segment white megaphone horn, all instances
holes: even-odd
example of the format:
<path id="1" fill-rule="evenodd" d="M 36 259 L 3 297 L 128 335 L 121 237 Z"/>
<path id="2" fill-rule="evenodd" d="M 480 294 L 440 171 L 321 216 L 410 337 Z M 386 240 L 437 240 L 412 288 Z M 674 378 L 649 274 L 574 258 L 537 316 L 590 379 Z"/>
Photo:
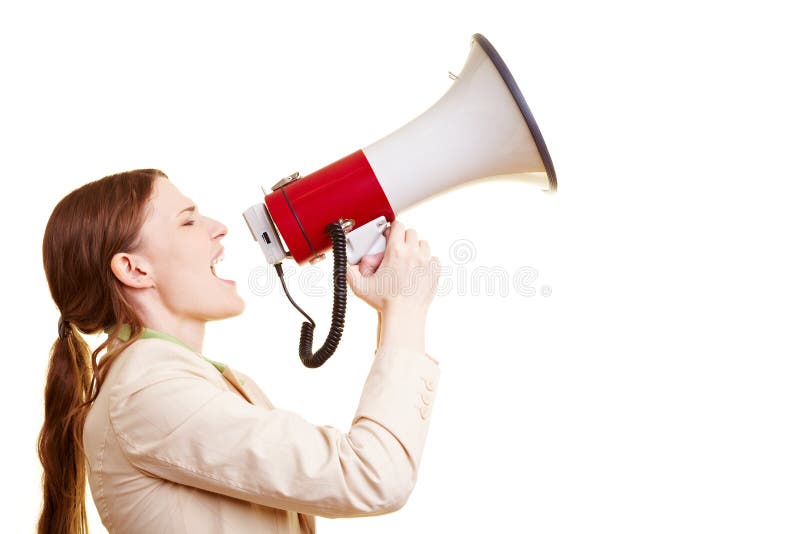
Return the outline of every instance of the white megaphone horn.
<path id="1" fill-rule="evenodd" d="M 310 353 L 314 322 L 289 298 L 293 305 L 311 322 L 304 323 L 301 338 L 301 358 L 307 366 L 318 367 L 334 352 L 343 328 L 346 291 L 345 272 L 347 263 L 356 264 L 364 255 L 382 252 L 385 247 L 384 228 L 403 210 L 427 198 L 470 181 L 493 176 L 523 175 L 544 190 L 555 191 L 557 186 L 555 170 L 541 133 L 525 100 L 505 63 L 490 42 L 481 33 L 472 36 L 472 49 L 461 72 L 456 76 L 450 89 L 426 112 L 391 134 L 304 177 L 296 173 L 277 182 L 262 203 L 252 206 L 243 215 L 268 262 L 275 265 L 285 289 L 281 261 L 289 256 L 299 264 L 321 260 L 326 250 L 333 248 L 335 259 L 334 275 L 335 281 L 333 325 L 324 346 L 314 354 Z"/>

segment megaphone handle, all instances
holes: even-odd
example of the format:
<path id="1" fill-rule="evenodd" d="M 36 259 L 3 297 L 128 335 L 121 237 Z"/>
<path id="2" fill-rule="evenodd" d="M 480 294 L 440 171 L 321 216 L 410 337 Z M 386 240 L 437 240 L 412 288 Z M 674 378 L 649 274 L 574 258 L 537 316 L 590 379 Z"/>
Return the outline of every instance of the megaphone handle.
<path id="1" fill-rule="evenodd" d="M 346 240 L 347 260 L 349 264 L 354 265 L 358 263 L 366 255 L 376 254 L 384 251 L 386 247 L 386 239 L 383 234 L 388 225 L 386 218 L 381 216 L 352 230 L 346 234 Z"/>
<path id="2" fill-rule="evenodd" d="M 365 255 L 377 254 L 385 251 L 386 245 L 386 240 L 385 236 L 381 235 L 377 239 L 372 247 Z"/>

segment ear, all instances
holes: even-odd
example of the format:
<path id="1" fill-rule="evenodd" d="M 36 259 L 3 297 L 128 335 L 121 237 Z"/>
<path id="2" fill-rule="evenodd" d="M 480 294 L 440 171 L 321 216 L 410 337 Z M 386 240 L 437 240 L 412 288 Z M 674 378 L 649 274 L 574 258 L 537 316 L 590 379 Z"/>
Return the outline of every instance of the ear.
<path id="1" fill-rule="evenodd" d="M 112 271 L 117 278 L 121 282 L 125 285 L 132 288 L 143 288 L 154 287 L 154 282 L 150 274 L 150 269 L 146 262 L 141 257 L 134 254 L 124 253 L 117 253 L 112 258 L 110 266 Z"/>

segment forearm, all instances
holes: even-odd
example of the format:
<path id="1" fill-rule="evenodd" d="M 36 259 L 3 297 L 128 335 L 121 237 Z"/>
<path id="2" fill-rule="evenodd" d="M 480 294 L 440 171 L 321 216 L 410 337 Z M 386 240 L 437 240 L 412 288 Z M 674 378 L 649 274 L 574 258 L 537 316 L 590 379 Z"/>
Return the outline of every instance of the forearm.
<path id="1" fill-rule="evenodd" d="M 414 309 L 403 310 L 393 309 L 384 311 L 379 313 L 378 330 L 378 338 L 377 343 L 379 348 L 383 346 L 395 346 L 423 353 L 425 352 L 425 333 L 426 313 L 417 313 Z"/>

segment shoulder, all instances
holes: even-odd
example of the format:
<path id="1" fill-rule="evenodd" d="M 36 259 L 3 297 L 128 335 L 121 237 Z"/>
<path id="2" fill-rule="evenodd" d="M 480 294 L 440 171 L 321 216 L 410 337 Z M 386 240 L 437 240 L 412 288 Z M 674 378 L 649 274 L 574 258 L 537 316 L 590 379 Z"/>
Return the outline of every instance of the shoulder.
<path id="1" fill-rule="evenodd" d="M 188 349 L 169 341 L 155 338 L 138 339 L 123 351 L 115 360 L 109 373 L 109 393 L 114 397 L 126 396 L 161 382 L 181 379 L 206 381 L 219 384 L 221 378 L 216 368 L 197 354 Z"/>
<path id="2" fill-rule="evenodd" d="M 111 427 L 128 454 L 140 453 L 144 448 L 168 435 L 215 399 L 230 393 L 219 371 L 210 363 L 194 352 L 169 341 L 152 338 L 138 340 L 125 349 L 113 363 L 106 382 L 101 388 L 107 399 L 107 411 Z"/>

